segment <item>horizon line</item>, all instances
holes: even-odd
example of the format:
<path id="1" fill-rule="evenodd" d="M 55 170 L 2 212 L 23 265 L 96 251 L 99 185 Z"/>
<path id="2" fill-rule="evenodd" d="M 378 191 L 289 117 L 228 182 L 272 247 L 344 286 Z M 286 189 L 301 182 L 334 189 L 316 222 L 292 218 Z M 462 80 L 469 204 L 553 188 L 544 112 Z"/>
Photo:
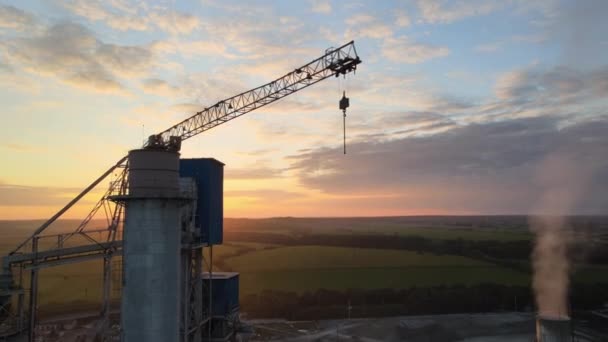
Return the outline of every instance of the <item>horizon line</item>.
<path id="1" fill-rule="evenodd" d="M 441 214 L 433 215 L 429 214 L 411 215 L 385 215 L 363 216 L 279 216 L 257 217 L 224 217 L 224 219 L 229 219 L 236 220 L 240 219 L 257 220 L 280 219 L 346 219 L 350 218 L 353 219 L 357 218 L 361 219 L 380 218 L 398 218 L 449 217 L 530 217 L 548 216 L 575 217 L 608 217 L 608 214 L 587 214 L 583 213 L 567 214 L 497 214 Z M 0 218 L 0 221 L 43 221 L 49 218 L 34 218 L 12 219 L 6 219 Z M 71 220 L 78 221 L 83 219 L 77 218 L 61 218 L 56 220 Z M 106 220 L 102 218 L 96 218 L 95 220 Z"/>

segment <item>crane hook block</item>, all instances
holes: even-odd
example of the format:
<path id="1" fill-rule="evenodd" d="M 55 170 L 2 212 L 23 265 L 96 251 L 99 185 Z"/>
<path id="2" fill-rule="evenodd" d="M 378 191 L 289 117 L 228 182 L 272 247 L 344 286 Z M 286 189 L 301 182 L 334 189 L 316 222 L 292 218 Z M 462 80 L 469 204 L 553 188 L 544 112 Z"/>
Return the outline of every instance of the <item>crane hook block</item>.
<path id="1" fill-rule="evenodd" d="M 340 99 L 339 104 L 339 109 L 345 112 L 348 107 L 349 107 L 349 98 L 345 96 L 345 90 L 343 93 L 343 97 Z"/>

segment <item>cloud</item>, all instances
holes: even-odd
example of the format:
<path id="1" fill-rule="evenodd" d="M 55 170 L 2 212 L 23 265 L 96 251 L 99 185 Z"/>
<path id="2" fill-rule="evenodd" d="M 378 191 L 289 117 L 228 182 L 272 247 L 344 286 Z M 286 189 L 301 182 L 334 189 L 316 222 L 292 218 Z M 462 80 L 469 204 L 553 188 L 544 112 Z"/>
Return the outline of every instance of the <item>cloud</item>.
<path id="1" fill-rule="evenodd" d="M 145 92 L 161 96 L 168 96 L 172 97 L 179 93 L 180 91 L 179 87 L 171 85 L 166 81 L 161 79 L 155 78 L 149 78 L 142 81 L 142 87 Z"/>
<path id="2" fill-rule="evenodd" d="M 355 26 L 370 23 L 378 20 L 374 16 L 367 14 L 357 14 L 355 15 L 350 17 L 345 20 L 345 23 L 350 26 Z"/>
<path id="3" fill-rule="evenodd" d="M 0 146 L 5 148 L 9 150 L 15 151 L 20 153 L 33 152 L 44 150 L 44 148 L 27 144 L 17 143 L 5 143 L 7 144 L 0 145 Z"/>
<path id="4" fill-rule="evenodd" d="M 496 98 L 477 103 L 457 103 L 447 98 L 445 106 L 437 105 L 442 99 L 424 101 L 418 105 L 424 110 L 383 112 L 348 125 L 357 135 L 349 141 L 348 158 L 343 158 L 340 148 L 316 148 L 302 151 L 288 159 L 292 161 L 291 170 L 304 188 L 315 189 L 336 197 L 334 205 L 340 208 L 367 203 L 369 212 L 397 214 L 402 213 L 499 213 L 508 214 L 533 212 L 542 190 L 535 177 L 539 163 L 552 156 L 564 157 L 586 167 L 585 175 L 592 174 L 591 191 L 572 212 L 586 214 L 604 214 L 608 199 L 603 195 L 608 189 L 608 162 L 603 156 L 608 153 L 608 139 L 603 132 L 608 128 L 608 113 L 605 109 L 605 95 L 608 89 L 608 67 L 580 70 L 565 66 L 545 67 L 535 66 L 506 73 L 496 83 Z M 409 91 L 402 89 L 385 97 L 392 98 Z M 364 198 L 357 204 L 345 197 L 360 196 Z M 391 87 L 392 80 L 384 80 L 378 87 Z"/>
<path id="5" fill-rule="evenodd" d="M 484 15 L 491 13 L 501 7 L 501 2 L 492 2 L 475 0 L 451 2 L 449 5 L 447 1 L 439 0 L 419 0 L 417 4 L 423 21 L 434 24 L 437 23 L 446 24 L 461 20 L 468 17 Z"/>
<path id="6" fill-rule="evenodd" d="M 607 115 L 605 108 L 605 95 L 608 88 L 608 66 L 584 70 L 576 69 L 570 66 L 558 65 L 553 67 L 535 66 L 513 70 L 503 74 L 498 77 L 494 88 L 496 97 L 479 103 L 461 112 L 458 120 L 462 123 L 482 122 L 517 118 L 548 116 L 566 118 L 571 122 L 586 120 L 594 117 Z"/>
<path id="7" fill-rule="evenodd" d="M 318 36 L 316 32 L 318 27 L 295 16 L 287 15 L 282 15 L 270 7 L 246 4 L 235 5 L 226 3 L 206 0 L 205 5 L 219 8 L 218 13 L 192 24 L 200 32 L 194 40 L 179 37 L 173 37 L 151 44 L 153 50 L 161 54 L 183 56 L 190 58 L 203 55 L 218 58 L 249 60 L 263 61 L 262 64 L 283 63 L 297 57 L 301 63 L 301 56 L 317 56 L 320 50 L 316 46 Z M 168 15 L 167 20 L 171 19 L 172 15 Z M 239 20 L 233 20 L 236 15 Z M 230 25 L 225 24 L 230 21 Z"/>
<path id="8" fill-rule="evenodd" d="M 433 45 L 411 41 L 409 38 L 403 36 L 396 38 L 389 38 L 385 39 L 382 45 L 382 54 L 392 62 L 413 64 L 422 63 L 431 59 L 448 56 L 450 54 L 450 50 L 446 47 Z"/>
<path id="9" fill-rule="evenodd" d="M 604 213 L 608 200 L 605 195 L 608 190 L 608 162 L 604 157 L 608 151 L 608 138 L 604 135 L 608 125 L 608 118 L 600 118 L 563 127 L 557 118 L 542 117 L 501 121 L 455 127 L 441 134 L 419 137 L 410 137 L 384 141 L 368 140 L 350 144 L 348 158 L 343 157 L 339 148 L 320 148 L 291 157 L 293 170 L 303 186 L 335 195 L 359 195 L 380 194 L 397 196 L 389 200 L 404 208 L 429 208 L 454 212 L 501 213 L 528 213 L 540 195 L 539 186 L 534 179 L 538 165 L 548 156 L 556 153 L 565 154 L 594 170 L 593 186 L 586 198 L 575 211 L 579 213 Z"/>
<path id="10" fill-rule="evenodd" d="M 369 122 L 357 122 L 348 124 L 348 131 L 352 137 L 348 140 L 353 143 L 364 141 L 385 141 L 408 137 L 419 137 L 439 134 L 459 126 L 456 121 L 444 115 L 432 112 L 414 112 L 396 113 L 380 113 L 375 115 L 376 119 Z"/>
<path id="11" fill-rule="evenodd" d="M 172 34 L 187 34 L 195 30 L 200 27 L 200 20 L 196 17 L 189 14 L 172 11 L 166 11 L 164 12 L 154 12 L 150 14 L 150 20 L 161 29 Z"/>
<path id="12" fill-rule="evenodd" d="M 150 45 L 151 49 L 159 54 L 166 55 L 178 55 L 178 56 L 190 58 L 202 56 L 221 56 L 230 59 L 243 58 L 243 57 L 227 51 L 228 47 L 223 41 L 203 40 L 186 41 L 182 40 L 164 40 L 162 41 L 157 41 L 151 44 Z"/>
<path id="13" fill-rule="evenodd" d="M 144 31 L 148 29 L 148 25 L 145 19 L 140 17 L 114 16 L 108 16 L 104 22 L 110 27 L 117 30 L 124 31 L 134 30 L 139 31 Z"/>
<path id="14" fill-rule="evenodd" d="M 250 88 L 238 77 L 234 77 L 221 73 L 214 74 L 204 73 L 190 73 L 179 79 L 179 86 L 181 89 L 181 93 L 185 98 L 190 99 L 189 103 L 200 104 L 199 110 L 206 108 L 229 96 L 239 93 Z"/>
<path id="15" fill-rule="evenodd" d="M 12 67 L 8 64 L 1 61 L 0 62 L 0 72 L 9 72 L 13 71 Z"/>
<path id="16" fill-rule="evenodd" d="M 140 46 L 125 46 L 100 43 L 96 49 L 95 56 L 106 68 L 122 75 L 141 75 L 152 65 L 152 54 L 148 48 Z"/>
<path id="17" fill-rule="evenodd" d="M 227 179 L 267 179 L 283 177 L 282 170 L 266 167 L 255 167 L 237 168 L 226 168 L 225 175 Z"/>
<path id="18" fill-rule="evenodd" d="M 269 189 L 261 189 L 257 190 L 241 190 L 225 191 L 225 196 L 229 198 L 234 197 L 244 197 L 249 199 L 255 202 L 259 202 L 261 201 L 267 203 L 269 202 L 274 203 L 278 203 L 306 197 L 305 195 L 300 193 L 281 190 Z"/>
<path id="19" fill-rule="evenodd" d="M 396 17 L 395 24 L 399 27 L 408 27 L 411 25 L 411 21 L 409 16 L 404 11 L 400 11 L 396 13 Z"/>
<path id="20" fill-rule="evenodd" d="M 511 104 L 533 106 L 539 108 L 540 106 L 578 104 L 584 101 L 604 98 L 608 87 L 608 67 L 603 67 L 586 71 L 576 69 L 564 65 L 550 68 L 542 68 L 538 67 L 508 72 L 500 76 L 496 85 L 496 94 L 500 100 L 508 100 Z"/>
<path id="21" fill-rule="evenodd" d="M 259 158 L 257 157 L 265 156 L 269 154 L 277 152 L 277 149 L 266 148 L 264 149 L 258 149 L 254 150 L 237 152 L 238 155 L 243 156 L 254 157 Z"/>
<path id="22" fill-rule="evenodd" d="M 293 17 L 275 16 L 271 13 L 260 16 L 256 16 L 249 13 L 239 13 L 239 20 L 235 21 L 230 17 L 221 16 L 210 18 L 200 24 L 207 37 L 215 37 L 212 41 L 225 47 L 224 50 L 230 51 L 233 57 L 252 59 L 263 59 L 277 61 L 274 57 L 279 56 L 283 59 L 295 56 L 300 57 L 304 55 L 317 56 L 320 50 L 308 47 L 307 42 L 315 41 L 317 37 L 312 29 L 301 20 Z M 231 25 L 225 25 L 227 20 L 231 20 Z"/>
<path id="23" fill-rule="evenodd" d="M 29 186 L 9 184 L 0 182 L 0 206 L 48 206 L 63 205 L 73 197 L 75 193 L 79 193 L 82 189 L 77 188 L 59 187 L 51 187 Z"/>
<path id="24" fill-rule="evenodd" d="M 345 35 L 351 39 L 358 39 L 365 38 L 380 39 L 392 36 L 393 34 L 393 28 L 378 18 L 367 14 L 358 14 L 346 19 L 345 22 L 348 26 Z"/>
<path id="25" fill-rule="evenodd" d="M 29 13 L 10 5 L 0 5 L 0 28 L 6 28 L 21 31 L 28 29 L 35 25 L 36 23 L 35 17 Z"/>
<path id="26" fill-rule="evenodd" d="M 411 112 L 399 113 L 387 113 L 379 115 L 379 121 L 375 126 L 387 127 L 398 132 L 404 133 L 409 132 L 421 134 L 432 130 L 433 132 L 439 128 L 452 128 L 456 126 L 456 122 L 448 117 L 435 112 L 431 112 L 409 111 Z"/>
<path id="27" fill-rule="evenodd" d="M 134 30 L 141 31 L 146 31 L 149 27 L 148 22 L 146 18 L 139 16 L 134 13 L 117 13 L 104 6 L 102 2 L 98 1 L 79 0 L 65 1 L 61 4 L 73 13 L 77 15 L 93 21 L 101 21 L 110 27 L 122 31 Z M 118 7 L 125 9 L 124 5 Z M 118 4 L 117 2 L 113 2 L 114 4 Z"/>
<path id="28" fill-rule="evenodd" d="M 25 38 L 16 38 L 5 42 L 6 54 L 12 66 L 19 65 L 29 72 L 55 76 L 69 83 L 99 91 L 116 91 L 123 89 L 119 77 L 141 75 L 152 66 L 152 54 L 146 47 L 138 46 L 126 46 L 104 43 L 98 40 L 92 32 L 82 25 L 68 22 L 62 22 L 51 26 L 42 32 L 33 37 Z"/>
<path id="29" fill-rule="evenodd" d="M 145 4 L 127 4 L 120 1 L 109 1 L 73 0 L 63 3 L 63 6 L 75 14 L 92 21 L 100 21 L 112 28 L 117 30 L 124 31 L 134 30 L 137 31 L 147 31 L 155 27 L 171 34 L 177 35 L 190 33 L 200 27 L 200 20 L 196 17 L 192 15 L 172 10 L 165 10 L 155 9 L 150 11 Z"/>
<path id="30" fill-rule="evenodd" d="M 312 11 L 316 13 L 329 14 L 331 13 L 332 9 L 331 5 L 328 0 L 313 0 L 311 1 L 312 5 Z"/>
<path id="31" fill-rule="evenodd" d="M 197 112 L 204 108 L 204 106 L 200 104 L 192 103 L 178 103 L 170 106 L 170 109 L 177 112 L 184 113 L 192 115 Z"/>

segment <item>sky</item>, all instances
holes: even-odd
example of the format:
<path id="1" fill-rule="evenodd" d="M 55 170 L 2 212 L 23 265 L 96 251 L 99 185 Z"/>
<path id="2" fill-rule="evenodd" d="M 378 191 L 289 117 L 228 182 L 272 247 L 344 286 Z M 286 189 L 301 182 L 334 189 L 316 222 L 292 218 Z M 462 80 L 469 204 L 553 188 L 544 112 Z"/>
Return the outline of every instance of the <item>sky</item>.
<path id="1" fill-rule="evenodd" d="M 608 214 L 608 99 L 608 2 L 600 0 L 402 1 L 232 1 L 228 0 L 172 1 L 84 0 L 0 1 L 0 123 L 0 219 L 48 218 L 131 149 L 140 147 L 146 136 L 162 131 L 208 105 L 274 79 L 322 55 L 326 49 L 354 40 L 362 63 L 354 76 L 332 78 L 186 141 L 181 152 L 183 157 L 213 157 L 225 163 L 225 217 L 528 214 Z M 65 217 L 82 218 L 109 184 L 105 182 Z M 347 120 L 347 155 L 342 154 L 342 115 L 337 106 L 344 90 L 350 98 Z M 569 205 L 556 213 L 537 204 L 549 193 L 567 197 Z"/>

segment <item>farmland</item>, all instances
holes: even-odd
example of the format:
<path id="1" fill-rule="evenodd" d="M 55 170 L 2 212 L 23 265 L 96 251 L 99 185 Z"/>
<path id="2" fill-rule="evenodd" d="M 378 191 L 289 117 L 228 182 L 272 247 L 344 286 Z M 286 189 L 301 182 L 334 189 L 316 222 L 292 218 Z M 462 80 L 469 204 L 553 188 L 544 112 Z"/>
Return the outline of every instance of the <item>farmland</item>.
<path id="1" fill-rule="evenodd" d="M 312 305 L 306 312 L 313 316 L 333 310 L 329 307 L 319 307 L 320 303 L 327 304 L 334 300 L 341 306 L 346 297 L 364 304 L 379 300 L 373 291 L 388 291 L 382 295 L 382 302 L 407 297 L 408 306 L 397 309 L 387 306 L 372 308 L 365 304 L 365 312 L 378 314 L 435 312 L 467 310 L 492 310 L 512 306 L 514 296 L 521 308 L 534 304 L 530 296 L 531 273 L 529 257 L 533 240 L 525 219 L 520 217 L 415 217 L 411 218 L 370 218 L 314 219 L 283 218 L 254 220 L 244 219 L 225 219 L 224 244 L 213 247 L 214 271 L 235 271 L 240 273 L 240 291 L 243 310 L 264 317 L 293 311 L 292 304 L 302 308 Z M 40 275 L 40 303 L 42 312 L 64 311 L 72 307 L 95 308 L 101 296 L 102 269 L 100 260 L 44 269 Z M 608 284 L 608 268 L 601 242 L 606 240 L 606 220 L 589 223 L 585 217 L 581 224 L 587 236 L 593 236 L 598 245 L 590 251 L 583 243 L 580 247 L 586 256 L 573 269 L 573 282 L 582 286 L 596 286 L 582 293 L 597 291 L 602 284 Z M 15 246 L 41 222 L 34 221 L 0 222 L 0 252 L 5 253 Z M 66 231 L 77 222 L 60 222 L 55 231 Z M 323 300 L 316 298 L 329 290 L 332 295 Z M 472 298 L 481 291 L 479 302 Z M 209 249 L 205 250 L 205 260 L 209 260 Z M 119 289 L 112 294 L 118 299 Z M 315 300 L 306 299 L 314 293 Z M 27 272 L 24 278 L 27 285 Z"/>
<path id="2" fill-rule="evenodd" d="M 453 285 L 459 284 L 466 285 L 493 281 L 524 286 L 529 280 L 528 275 L 502 268 L 489 263 L 455 255 L 432 255 L 406 251 L 314 246 L 297 246 L 257 250 L 252 252 L 229 258 L 224 261 L 229 270 L 241 272 L 241 291 L 243 295 L 259 293 L 264 290 L 294 291 L 300 293 L 322 288 L 335 290 L 356 289 L 408 288 L 414 286 Z"/>
<path id="3" fill-rule="evenodd" d="M 407 251 L 386 250 L 355 248 L 312 246 L 294 246 L 260 250 L 236 257 L 229 258 L 225 263 L 231 268 L 238 271 L 261 271 L 284 270 L 319 269 L 370 268 L 432 267 L 441 266 L 447 267 L 456 266 L 474 267 L 479 266 L 491 266 L 487 263 L 460 256 L 447 256 L 430 255 Z"/>
<path id="4" fill-rule="evenodd" d="M 503 223 L 499 218 L 497 223 L 490 218 L 465 220 L 461 219 L 453 223 L 449 217 L 442 220 L 435 216 L 433 220 L 428 217 L 414 217 L 400 218 L 278 218 L 253 220 L 249 219 L 226 219 L 225 228 L 227 232 L 247 232 L 270 233 L 287 235 L 300 234 L 313 234 L 317 235 L 332 234 L 381 235 L 414 236 L 433 239 L 449 240 L 453 239 L 506 241 L 519 240 L 530 240 L 533 236 L 528 229 L 526 220 L 518 220 L 510 219 Z"/>
<path id="5" fill-rule="evenodd" d="M 363 268 L 313 269 L 253 272 L 249 271 L 241 273 L 241 294 L 244 295 L 260 293 L 265 290 L 274 290 L 299 293 L 313 292 L 319 289 L 339 290 L 362 289 L 407 289 L 413 287 L 465 285 L 470 285 L 493 282 L 510 285 L 526 285 L 529 281 L 529 276 L 513 271 L 489 266 L 481 267 L 439 267 Z"/>

